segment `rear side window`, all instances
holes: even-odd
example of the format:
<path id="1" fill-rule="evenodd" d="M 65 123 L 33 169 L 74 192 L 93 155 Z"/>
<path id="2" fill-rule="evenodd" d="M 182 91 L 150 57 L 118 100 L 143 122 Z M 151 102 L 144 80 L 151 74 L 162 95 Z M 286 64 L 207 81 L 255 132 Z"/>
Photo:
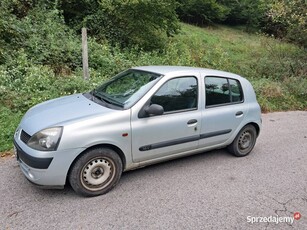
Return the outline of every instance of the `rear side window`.
<path id="1" fill-rule="evenodd" d="M 233 79 L 229 79 L 229 83 L 231 96 L 231 102 L 239 102 L 243 101 L 243 96 L 241 86 L 239 82 L 239 81 Z"/>
<path id="2" fill-rule="evenodd" d="M 205 80 L 206 102 L 206 106 L 211 106 L 227 104 L 234 103 L 242 102 L 243 100 L 243 95 L 240 83 L 237 80 L 219 77 L 206 77 Z"/>

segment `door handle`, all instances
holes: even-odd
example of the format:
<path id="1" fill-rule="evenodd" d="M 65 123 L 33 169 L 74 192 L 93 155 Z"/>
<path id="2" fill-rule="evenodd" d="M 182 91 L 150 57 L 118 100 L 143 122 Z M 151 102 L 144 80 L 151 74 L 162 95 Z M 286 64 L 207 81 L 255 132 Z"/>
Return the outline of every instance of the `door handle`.
<path id="1" fill-rule="evenodd" d="M 243 114 L 243 112 L 241 111 L 239 111 L 234 115 L 239 116 Z"/>
<path id="2" fill-rule="evenodd" d="M 196 119 L 192 119 L 188 121 L 187 124 L 190 125 L 197 123 L 197 120 Z"/>

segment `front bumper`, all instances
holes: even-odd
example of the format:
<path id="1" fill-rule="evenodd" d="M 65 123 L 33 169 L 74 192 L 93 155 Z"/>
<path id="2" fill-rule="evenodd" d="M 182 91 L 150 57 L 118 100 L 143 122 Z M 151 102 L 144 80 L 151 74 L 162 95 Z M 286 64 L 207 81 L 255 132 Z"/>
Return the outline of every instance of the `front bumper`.
<path id="1" fill-rule="evenodd" d="M 60 150 L 51 152 L 45 152 L 39 151 L 32 149 L 20 140 L 19 136 L 15 134 L 14 141 L 15 151 L 18 162 L 20 166 L 21 170 L 27 179 L 34 184 L 41 187 L 52 188 L 63 188 L 66 182 L 66 178 L 70 167 L 74 160 L 84 149 L 80 148 L 64 150 Z"/>
<path id="2" fill-rule="evenodd" d="M 22 150 L 14 140 L 14 142 L 15 150 L 18 162 L 20 160 L 29 166 L 33 168 L 40 169 L 48 169 L 48 168 L 51 163 L 53 159 L 52 157 L 42 158 L 32 157 L 34 156 L 29 155 Z"/>

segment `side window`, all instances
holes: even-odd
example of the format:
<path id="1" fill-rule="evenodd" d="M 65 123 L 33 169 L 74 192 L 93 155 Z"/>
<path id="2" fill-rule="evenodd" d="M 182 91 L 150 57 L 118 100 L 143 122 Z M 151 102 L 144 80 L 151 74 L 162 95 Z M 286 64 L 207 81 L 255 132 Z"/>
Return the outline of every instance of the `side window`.
<path id="1" fill-rule="evenodd" d="M 230 94 L 228 82 L 226 78 L 211 77 L 207 77 L 205 78 L 206 102 L 206 106 L 217 105 L 221 104 L 230 103 Z"/>
<path id="2" fill-rule="evenodd" d="M 231 91 L 231 96 L 232 102 L 239 102 L 243 100 L 243 96 L 240 83 L 236 80 L 233 79 L 229 79 L 229 83 Z"/>
<path id="3" fill-rule="evenodd" d="M 151 104 L 157 104 L 163 107 L 165 112 L 173 112 L 183 110 L 197 109 L 198 88 L 197 83 L 197 79 L 194 77 L 179 77 L 181 78 L 176 78 L 168 81 L 159 89 L 151 99 Z"/>
<path id="4" fill-rule="evenodd" d="M 239 81 L 233 79 L 229 79 L 220 77 L 206 77 L 205 80 L 206 102 L 206 106 L 210 106 L 227 104 L 231 103 L 240 102 L 243 100 L 243 96 L 241 88 Z"/>

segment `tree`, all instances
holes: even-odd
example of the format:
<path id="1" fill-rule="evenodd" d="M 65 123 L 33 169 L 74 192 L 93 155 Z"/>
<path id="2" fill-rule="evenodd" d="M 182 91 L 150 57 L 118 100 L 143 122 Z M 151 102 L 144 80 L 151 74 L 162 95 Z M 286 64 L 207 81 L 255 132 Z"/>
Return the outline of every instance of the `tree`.
<path id="1" fill-rule="evenodd" d="M 244 25 L 246 25 L 246 31 L 251 31 L 255 29 L 260 29 L 260 28 L 265 16 L 265 14 L 268 8 L 268 2 L 272 0 L 218 0 L 219 3 L 229 8 L 229 13 L 226 18 L 225 23 L 233 25 L 239 24 Z"/>
<path id="2" fill-rule="evenodd" d="M 87 27 L 89 35 L 93 35 L 98 39 L 107 40 L 107 42 L 113 45 L 118 45 L 122 47 L 137 46 L 146 50 L 158 49 L 162 48 L 166 44 L 167 38 L 177 33 L 179 29 L 179 21 L 176 12 L 177 4 L 177 0 L 166 0 L 162 1 L 158 0 L 58 0 L 54 1 L 50 0 L 2 0 L 0 3 L 1 10 L 5 6 L 7 12 L 18 20 L 26 17 L 35 9 L 40 8 L 49 11 L 53 10 L 58 11 L 59 16 L 64 17 L 65 21 L 64 26 L 68 25 L 76 31 L 80 32 L 82 27 Z M 2 13 L 3 18 L 6 18 L 5 13 Z"/>
<path id="3" fill-rule="evenodd" d="M 62 0 L 61 7 L 64 12 L 65 21 L 69 23 L 74 28 L 79 30 L 82 26 L 86 26 L 89 30 L 89 34 L 94 35 L 99 38 L 108 40 L 112 44 L 118 44 L 122 47 L 135 46 L 148 50 L 162 48 L 168 37 L 176 34 L 179 28 L 179 22 L 176 13 L 176 0 L 167 0 L 163 1 L 155 0 L 112 0 L 84 0 L 80 1 L 76 0 Z"/>
<path id="4" fill-rule="evenodd" d="M 209 24 L 215 22 L 220 22 L 225 20 L 228 13 L 229 13 L 229 9 L 225 5 L 221 4 L 216 0 L 178 0 L 179 4 L 179 6 L 177 10 L 177 12 L 181 20 L 186 22 L 195 24 L 200 25 L 204 25 Z"/>
<path id="5" fill-rule="evenodd" d="M 265 31 L 274 35 L 280 38 L 285 38 L 298 44 L 306 48 L 307 46 L 307 17 L 306 19 L 307 11 L 307 6 L 305 0 L 275 0 L 271 5 L 267 13 L 267 20 L 266 24 L 264 28 Z"/>

